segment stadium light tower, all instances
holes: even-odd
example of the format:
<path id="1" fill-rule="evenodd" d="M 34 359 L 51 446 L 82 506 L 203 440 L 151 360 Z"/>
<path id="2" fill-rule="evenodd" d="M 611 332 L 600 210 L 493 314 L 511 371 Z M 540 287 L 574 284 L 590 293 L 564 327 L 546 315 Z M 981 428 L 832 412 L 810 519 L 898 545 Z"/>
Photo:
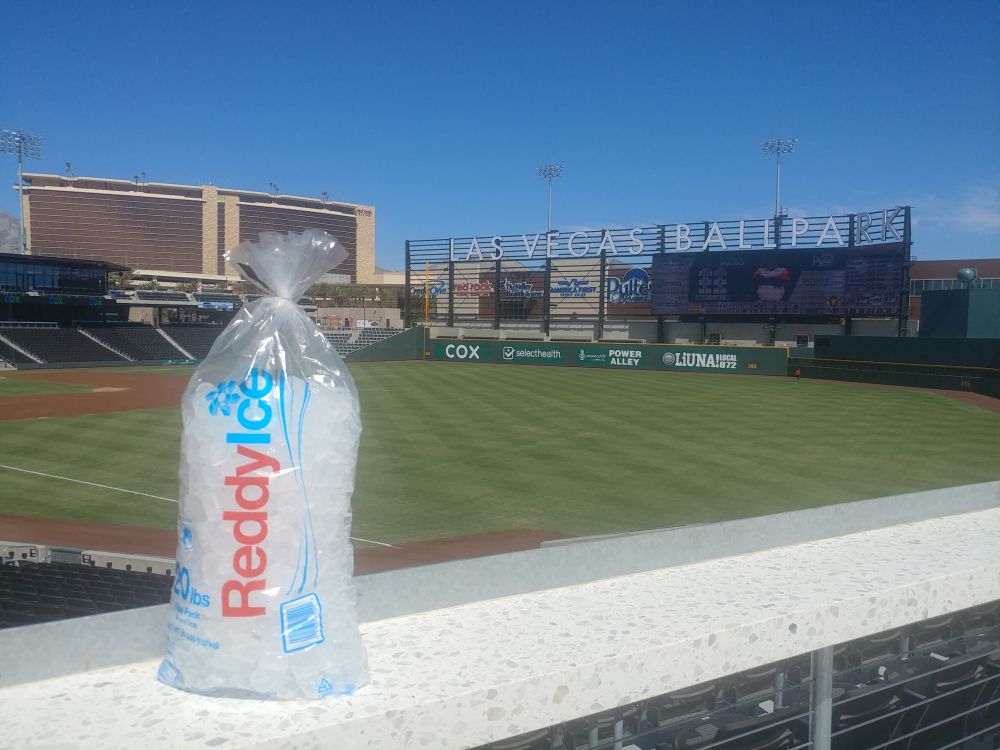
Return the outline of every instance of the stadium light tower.
<path id="1" fill-rule="evenodd" d="M 781 155 L 791 153 L 795 150 L 798 140 L 797 138 L 786 138 L 782 137 L 765 141 L 760 144 L 762 150 L 765 155 L 776 155 L 776 192 L 775 215 L 776 220 L 781 214 L 780 188 L 781 172 Z"/>
<path id="2" fill-rule="evenodd" d="M 22 131 L 8 130 L 0 130 L 0 153 L 11 153 L 17 155 L 18 167 L 19 220 L 19 242 L 21 254 L 26 254 L 26 236 L 24 226 L 23 195 L 23 161 L 25 157 L 41 160 L 42 156 L 42 140 L 41 136 Z"/>
<path id="3" fill-rule="evenodd" d="M 540 178 L 547 180 L 548 186 L 548 209 L 547 230 L 551 232 L 552 198 L 552 180 L 561 176 L 562 172 L 562 165 L 556 164 L 549 164 L 538 167 L 537 173 Z"/>

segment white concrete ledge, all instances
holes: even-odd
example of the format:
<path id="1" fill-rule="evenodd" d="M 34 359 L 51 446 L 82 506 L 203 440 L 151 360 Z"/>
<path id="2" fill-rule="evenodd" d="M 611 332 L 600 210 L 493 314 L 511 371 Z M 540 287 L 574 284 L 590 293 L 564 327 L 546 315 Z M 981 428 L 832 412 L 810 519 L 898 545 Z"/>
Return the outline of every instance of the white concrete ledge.
<path id="1" fill-rule="evenodd" d="M 1000 599 L 1000 509 L 990 509 L 676 567 L 370 622 L 363 626 L 373 681 L 352 697 L 313 703 L 287 703 L 210 699 L 175 691 L 155 683 L 155 660 L 0 689 L 0 745 L 22 748 L 98 747 L 111 748 L 453 748 L 479 745 L 914 621 Z"/>

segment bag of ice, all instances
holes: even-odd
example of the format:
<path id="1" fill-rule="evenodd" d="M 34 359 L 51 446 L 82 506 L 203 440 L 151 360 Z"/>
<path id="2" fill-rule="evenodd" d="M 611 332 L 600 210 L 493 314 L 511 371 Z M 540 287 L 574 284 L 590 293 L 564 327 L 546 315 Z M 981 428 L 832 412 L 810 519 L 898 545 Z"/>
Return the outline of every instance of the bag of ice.
<path id="1" fill-rule="evenodd" d="M 194 374 L 183 396 L 177 565 L 168 624 L 168 651 L 158 675 L 161 682 L 186 690 L 211 695 L 281 699 L 316 698 L 349 693 L 367 681 L 366 657 L 358 629 L 350 537 L 352 492 L 361 426 L 356 388 L 341 358 L 296 302 L 308 288 L 347 256 L 340 243 L 321 231 L 310 230 L 302 234 L 262 233 L 258 242 L 244 242 L 229 252 L 228 260 L 266 295 L 246 305 L 225 329 Z"/>

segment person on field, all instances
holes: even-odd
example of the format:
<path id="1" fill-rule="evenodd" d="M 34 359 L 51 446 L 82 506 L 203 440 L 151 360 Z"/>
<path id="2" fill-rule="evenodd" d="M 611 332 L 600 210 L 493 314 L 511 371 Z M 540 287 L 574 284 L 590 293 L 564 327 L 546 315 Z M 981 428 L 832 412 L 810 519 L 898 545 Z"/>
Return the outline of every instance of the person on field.
<path id="1" fill-rule="evenodd" d="M 793 374 L 797 381 L 801 380 L 800 379 L 801 373 L 801 369 L 797 367 L 794 371 Z"/>

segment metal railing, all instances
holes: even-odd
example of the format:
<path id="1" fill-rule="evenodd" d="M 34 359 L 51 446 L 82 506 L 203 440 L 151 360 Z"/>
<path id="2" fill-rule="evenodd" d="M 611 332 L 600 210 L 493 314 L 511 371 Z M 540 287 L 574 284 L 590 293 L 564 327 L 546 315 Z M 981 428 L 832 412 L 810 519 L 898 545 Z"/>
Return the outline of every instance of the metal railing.
<path id="1" fill-rule="evenodd" d="M 484 746 L 480 750 L 793 750 L 812 748 L 816 750 L 988 750 L 1000 744 L 1000 601 L 882 633 L 878 633 L 733 675 L 616 708 Z"/>

